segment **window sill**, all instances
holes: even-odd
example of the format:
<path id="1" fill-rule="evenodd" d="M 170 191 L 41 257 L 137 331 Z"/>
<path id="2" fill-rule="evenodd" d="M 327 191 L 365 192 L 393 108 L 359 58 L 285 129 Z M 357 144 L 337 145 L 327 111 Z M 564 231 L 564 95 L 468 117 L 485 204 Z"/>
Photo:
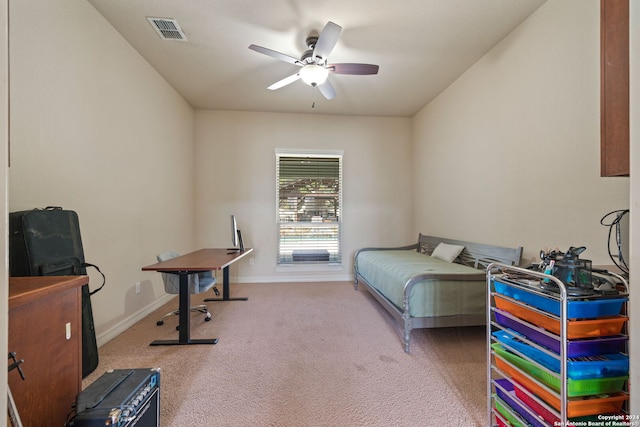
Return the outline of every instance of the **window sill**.
<path id="1" fill-rule="evenodd" d="M 340 271 L 344 269 L 344 266 L 341 264 L 304 264 L 279 264 L 275 266 L 276 271 L 281 272 L 317 272 L 336 271 Z"/>

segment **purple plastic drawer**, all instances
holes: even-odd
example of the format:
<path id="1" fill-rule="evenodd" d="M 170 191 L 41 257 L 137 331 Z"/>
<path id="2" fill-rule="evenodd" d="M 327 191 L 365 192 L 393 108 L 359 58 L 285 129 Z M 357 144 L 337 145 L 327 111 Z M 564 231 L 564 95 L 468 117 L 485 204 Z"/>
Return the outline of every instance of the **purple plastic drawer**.
<path id="1" fill-rule="evenodd" d="M 629 338 L 623 335 L 593 338 L 574 340 L 567 341 L 567 357 L 579 357 L 626 352 L 626 343 Z M 537 330 L 538 328 L 521 320 L 515 320 L 499 310 L 495 308 L 495 318 L 497 323 L 502 326 L 509 328 L 526 336 L 531 340 L 556 352 L 559 353 L 561 344 L 559 338 L 555 338 Z"/>
<path id="2" fill-rule="evenodd" d="M 516 396 L 514 386 L 508 379 L 495 379 L 495 386 L 497 396 L 501 399 L 531 425 L 535 427 L 545 427 L 548 425 L 527 411 L 528 406 L 526 405 Z"/>

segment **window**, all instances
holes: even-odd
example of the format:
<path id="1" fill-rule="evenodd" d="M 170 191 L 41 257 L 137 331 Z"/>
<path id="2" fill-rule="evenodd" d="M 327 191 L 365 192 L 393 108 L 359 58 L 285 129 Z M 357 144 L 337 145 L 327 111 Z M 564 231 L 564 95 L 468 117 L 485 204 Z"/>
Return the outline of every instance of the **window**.
<path id="1" fill-rule="evenodd" d="M 278 264 L 296 264 L 300 263 L 333 264 L 341 262 L 340 237 L 341 233 L 342 185 L 342 153 L 330 152 L 296 153 L 288 152 L 276 152 L 276 185 L 278 238 Z"/>

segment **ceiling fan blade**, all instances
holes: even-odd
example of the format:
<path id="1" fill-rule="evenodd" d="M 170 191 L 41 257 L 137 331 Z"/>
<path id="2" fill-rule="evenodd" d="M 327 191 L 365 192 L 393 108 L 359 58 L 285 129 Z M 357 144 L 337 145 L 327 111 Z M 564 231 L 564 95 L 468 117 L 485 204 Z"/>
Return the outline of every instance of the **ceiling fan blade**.
<path id="1" fill-rule="evenodd" d="M 326 68 L 330 71 L 336 74 L 365 75 L 377 74 L 379 69 L 378 65 L 369 64 L 353 63 L 338 63 L 336 64 L 329 64 Z"/>
<path id="2" fill-rule="evenodd" d="M 269 90 L 275 90 L 281 88 L 294 82 L 301 78 L 299 73 L 292 75 L 281 80 L 275 83 L 268 87 Z"/>
<path id="3" fill-rule="evenodd" d="M 335 98 L 336 94 L 334 87 L 332 85 L 329 80 L 327 80 L 322 84 L 317 86 L 317 87 L 324 97 L 329 100 Z"/>
<path id="4" fill-rule="evenodd" d="M 330 21 L 325 25 L 325 26 L 319 36 L 314 48 L 313 57 L 319 57 L 325 60 L 331 52 L 335 46 L 341 33 L 342 27 Z"/>
<path id="5" fill-rule="evenodd" d="M 270 49 L 252 44 L 248 48 L 255 51 L 272 57 L 276 59 L 296 65 L 303 66 L 299 59 L 290 56 Z"/>

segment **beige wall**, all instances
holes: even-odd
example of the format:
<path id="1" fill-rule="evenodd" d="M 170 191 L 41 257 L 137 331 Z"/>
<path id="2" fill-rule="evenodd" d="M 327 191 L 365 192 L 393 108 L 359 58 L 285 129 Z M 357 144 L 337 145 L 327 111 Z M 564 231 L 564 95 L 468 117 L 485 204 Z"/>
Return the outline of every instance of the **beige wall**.
<path id="1" fill-rule="evenodd" d="M 76 211 L 79 215 L 86 260 L 98 265 L 107 277 L 107 286 L 92 298 L 97 335 L 103 336 L 144 314 L 165 295 L 159 275 L 140 271 L 143 265 L 154 263 L 156 254 L 171 248 L 181 251 L 193 248 L 193 110 L 139 54 L 86 1 L 11 1 L 11 165 L 9 176 L 9 210 L 15 211 L 55 205 Z M 100 282 L 97 275 L 91 274 L 91 288 L 95 289 Z M 135 295 L 135 284 L 142 280 L 141 293 Z"/>
<path id="2" fill-rule="evenodd" d="M 409 244 L 416 239 L 411 226 L 411 171 L 406 167 L 411 161 L 410 119 L 398 118 L 348 117 L 310 114 L 291 114 L 197 111 L 196 116 L 195 148 L 196 162 L 196 246 L 230 246 L 229 215 L 235 213 L 247 246 L 254 247 L 252 265 L 246 261 L 233 266 L 231 273 L 233 280 L 251 282 L 301 280 L 348 280 L 352 274 L 352 258 L 354 250 L 367 245 Z M 296 268 L 276 271 L 277 237 L 275 202 L 275 149 L 343 150 L 343 269 L 317 268 L 312 271 Z"/>
<path id="3" fill-rule="evenodd" d="M 599 75 L 599 0 L 548 1 L 529 18 L 416 116 L 414 122 L 414 171 L 418 172 L 414 189 L 415 229 L 461 239 L 513 246 L 523 245 L 525 261 L 538 260 L 539 251 L 544 248 L 558 248 L 564 251 L 571 246 L 587 246 L 583 257 L 598 263 L 610 263 L 606 246 L 608 229 L 600 225 L 600 218 L 612 210 L 629 208 L 629 178 L 600 178 Z"/>
<path id="4" fill-rule="evenodd" d="M 526 261 L 536 258 L 539 249 L 583 245 L 587 247 L 584 257 L 599 263 L 610 263 L 606 249 L 607 229 L 599 224 L 601 216 L 612 210 L 631 208 L 631 266 L 640 265 L 640 186 L 634 178 L 640 174 L 640 132 L 638 120 L 631 120 L 631 178 L 600 178 L 599 173 L 599 0 L 549 0 L 527 20 L 416 116 L 414 121 L 415 169 L 426 171 L 417 175 L 414 197 L 416 229 L 428 231 L 434 229 L 451 236 L 499 244 L 524 246 Z M 634 41 L 640 40 L 640 6 L 631 1 L 631 80 L 631 117 L 638 117 L 640 90 L 636 76 L 640 75 L 640 61 Z M 638 303 L 631 282 L 630 310 L 631 354 L 640 354 Z M 635 356 L 631 360 L 631 384 L 640 383 L 640 367 Z M 640 393 L 631 392 L 630 414 L 640 413 Z M 427 193 L 435 199 L 423 198 Z"/>

